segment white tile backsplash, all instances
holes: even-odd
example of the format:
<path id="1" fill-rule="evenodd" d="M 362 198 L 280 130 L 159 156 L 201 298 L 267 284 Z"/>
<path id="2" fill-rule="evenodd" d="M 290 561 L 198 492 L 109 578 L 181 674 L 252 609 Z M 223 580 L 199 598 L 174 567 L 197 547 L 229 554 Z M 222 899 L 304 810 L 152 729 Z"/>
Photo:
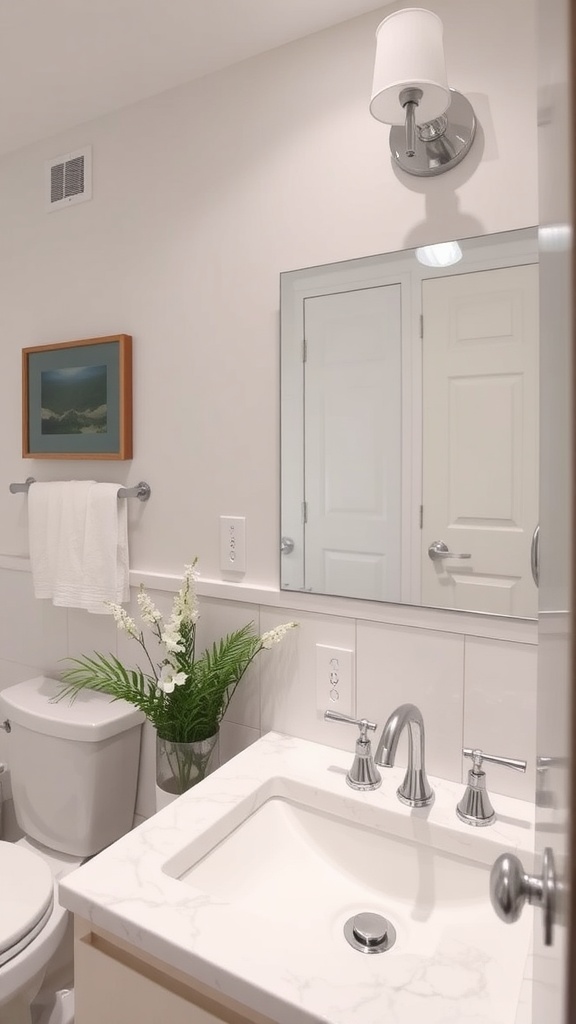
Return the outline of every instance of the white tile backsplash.
<path id="1" fill-rule="evenodd" d="M 426 740 L 426 763 L 428 773 L 459 782 L 463 710 L 464 637 L 434 631 L 390 626 L 382 627 L 372 623 L 358 622 L 357 679 L 357 706 L 359 715 L 377 722 L 379 735 L 387 719 L 397 706 L 406 703 L 416 704 L 424 716 Z M 398 750 L 397 763 L 404 766 L 407 762 L 407 736 L 402 736 Z"/>
<path id="2" fill-rule="evenodd" d="M 34 599 L 31 574 L 17 571 L 3 570 L 0 574 L 0 594 L 2 598 L 2 614 L 0 618 L 0 655 L 3 660 L 34 666 L 35 674 L 39 671 L 52 676 L 60 671 L 59 661 L 67 655 L 67 609 L 53 607 L 51 601 Z"/>
<path id="3" fill-rule="evenodd" d="M 448 632 L 450 620 L 438 612 L 438 629 L 361 620 L 316 612 L 257 605 L 248 602 L 201 597 L 198 631 L 198 650 L 252 620 L 261 633 L 293 618 L 299 624 L 279 645 L 260 654 L 241 683 L 231 703 L 221 729 L 219 756 L 222 764 L 271 728 L 354 752 L 355 728 L 326 722 L 316 704 L 316 644 L 353 649 L 356 681 L 354 714 L 376 720 L 379 732 L 393 709 L 405 701 L 417 704 L 423 712 L 426 727 L 428 771 L 456 782 L 465 777 L 466 767 L 460 753 L 463 745 L 480 746 L 489 752 L 528 759 L 531 767 L 526 777 L 491 766 L 488 772 L 490 792 L 533 799 L 534 784 L 536 667 L 537 647 L 528 643 L 486 639 Z M 143 663 L 136 644 L 117 630 L 112 618 L 53 607 L 48 601 L 34 600 L 30 573 L 0 568 L 0 597 L 4 611 L 0 621 L 0 689 L 39 673 L 59 675 L 63 658 L 96 651 L 116 653 L 128 665 Z M 155 746 L 153 729 L 144 727 L 136 814 L 146 817 L 155 811 Z M 148 588 L 151 598 L 168 618 L 171 609 L 173 593 Z M 401 742 L 397 763 L 406 763 L 406 741 Z M 128 612 L 137 618 L 136 593 L 134 589 Z M 0 731 L 0 761 L 4 754 Z"/>
<path id="4" fill-rule="evenodd" d="M 0 690 L 24 681 L 44 673 L 35 666 L 22 663 L 0 659 Z"/>
<path id="5" fill-rule="evenodd" d="M 253 622 L 256 631 L 260 632 L 258 607 L 253 605 L 202 598 L 200 602 L 200 616 L 197 629 L 197 651 L 201 655 L 206 648 L 233 632 Z M 243 677 L 233 696 L 226 714 L 226 721 L 255 730 L 260 734 L 260 695 L 261 663 L 264 652 L 256 658 Z"/>
<path id="6" fill-rule="evenodd" d="M 324 708 L 317 708 L 316 682 L 316 644 L 342 647 L 355 650 L 355 622 L 347 619 L 301 612 L 291 615 L 284 610 L 261 608 L 261 630 L 266 631 L 285 621 L 297 621 L 297 627 L 286 635 L 279 645 L 261 653 L 262 702 L 262 732 L 276 730 L 344 749 L 354 749 L 355 735 L 351 726 L 323 721 Z"/>
<path id="7" fill-rule="evenodd" d="M 537 649 L 530 645 L 500 642 L 476 638 L 465 638 L 465 689 L 464 746 L 481 749 L 490 754 L 528 761 L 528 770 L 524 775 L 512 770 L 486 763 L 485 767 L 488 791 L 530 800 L 534 799 L 535 785 Z M 463 780 L 471 764 L 470 759 L 463 759 Z"/>
<path id="8" fill-rule="evenodd" d="M 236 724 L 230 721 L 224 721 L 221 726 L 219 737 L 219 763 L 223 764 L 255 742 L 261 735 L 259 730 Z"/>
<path id="9" fill-rule="evenodd" d="M 116 654 L 118 646 L 118 630 L 112 614 L 94 614 L 78 609 L 69 609 L 67 614 L 68 628 L 68 646 L 67 653 L 68 657 L 90 656 L 95 652 L 105 655 Z M 62 670 L 67 666 L 61 665 Z M 131 650 L 134 657 L 135 650 Z"/>

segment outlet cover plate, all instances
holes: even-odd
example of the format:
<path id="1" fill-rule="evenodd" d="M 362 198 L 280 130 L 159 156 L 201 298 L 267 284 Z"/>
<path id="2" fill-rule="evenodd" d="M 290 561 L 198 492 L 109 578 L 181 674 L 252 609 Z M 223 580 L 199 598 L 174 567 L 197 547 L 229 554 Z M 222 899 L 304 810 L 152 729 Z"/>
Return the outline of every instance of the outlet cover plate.
<path id="1" fill-rule="evenodd" d="M 323 715 L 324 711 L 328 709 L 348 715 L 354 715 L 354 651 L 350 649 L 316 644 L 316 681 L 317 711 Z"/>

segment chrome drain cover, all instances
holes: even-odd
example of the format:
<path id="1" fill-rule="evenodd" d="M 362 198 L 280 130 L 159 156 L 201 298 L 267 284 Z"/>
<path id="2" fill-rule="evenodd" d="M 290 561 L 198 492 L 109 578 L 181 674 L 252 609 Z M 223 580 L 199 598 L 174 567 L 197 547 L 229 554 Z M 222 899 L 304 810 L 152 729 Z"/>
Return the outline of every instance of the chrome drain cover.
<path id="1" fill-rule="evenodd" d="M 381 953 L 391 948 L 396 940 L 396 931 L 392 923 L 380 914 L 368 912 L 363 912 L 348 919 L 344 926 L 344 934 L 347 940 L 352 947 L 364 953 L 370 954 Z"/>

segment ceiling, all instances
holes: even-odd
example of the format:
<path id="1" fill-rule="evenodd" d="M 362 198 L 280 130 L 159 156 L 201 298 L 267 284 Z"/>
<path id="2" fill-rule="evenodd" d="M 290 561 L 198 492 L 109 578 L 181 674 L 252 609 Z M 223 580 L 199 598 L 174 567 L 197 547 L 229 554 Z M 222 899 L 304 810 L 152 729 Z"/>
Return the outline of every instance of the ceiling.
<path id="1" fill-rule="evenodd" d="M 387 0 L 191 0 L 0 0 L 0 96 L 0 155 L 9 152 L 142 99 L 348 19 L 382 7 Z"/>

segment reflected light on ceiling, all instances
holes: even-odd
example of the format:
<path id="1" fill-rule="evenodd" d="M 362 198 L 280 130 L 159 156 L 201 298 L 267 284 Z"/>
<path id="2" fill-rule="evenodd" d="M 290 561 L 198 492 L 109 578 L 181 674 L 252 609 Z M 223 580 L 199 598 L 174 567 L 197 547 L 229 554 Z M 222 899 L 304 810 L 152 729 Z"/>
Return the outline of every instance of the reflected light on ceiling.
<path id="1" fill-rule="evenodd" d="M 449 241 L 428 246 L 416 248 L 416 258 L 422 264 L 429 267 L 438 268 L 446 267 L 458 263 L 462 258 L 462 251 L 457 241 Z"/>

